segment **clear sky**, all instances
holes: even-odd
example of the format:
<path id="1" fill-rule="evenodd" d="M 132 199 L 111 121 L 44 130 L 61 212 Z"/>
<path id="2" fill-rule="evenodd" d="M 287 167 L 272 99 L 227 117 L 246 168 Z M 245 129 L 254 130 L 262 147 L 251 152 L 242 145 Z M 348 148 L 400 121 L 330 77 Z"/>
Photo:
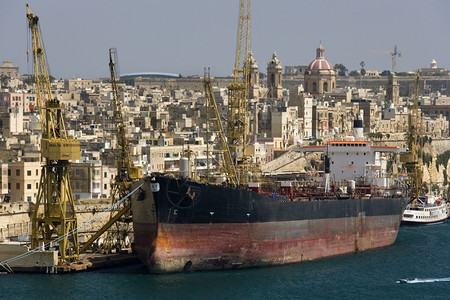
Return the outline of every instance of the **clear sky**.
<path id="1" fill-rule="evenodd" d="M 32 10 L 39 18 L 51 75 L 58 78 L 80 77 L 85 78 L 108 77 L 108 48 L 117 47 L 121 73 L 148 72 L 160 72 L 179 73 L 184 76 L 203 74 L 204 67 L 211 67 L 211 76 L 226 76 L 232 73 L 235 59 L 239 0 L 132 0 L 122 1 L 100 0 L 0 0 L 0 61 L 9 60 L 19 67 L 22 74 L 32 72 L 31 55 L 27 63 L 26 48 L 32 48 L 28 32 L 25 3 L 29 4 Z M 371 52 L 374 50 L 393 51 L 395 44 L 402 56 L 397 59 L 397 71 L 413 71 L 423 67 L 429 67 L 430 60 L 435 59 L 440 67 L 450 68 L 450 0 L 331 0 L 302 1 L 298 0 L 252 0 L 251 47 L 262 73 L 266 73 L 266 67 L 275 49 L 283 66 L 290 65 L 307 65 L 315 58 L 317 45 L 321 42 L 325 49 L 325 58 L 333 65 L 341 63 L 350 70 L 360 69 L 360 62 L 364 61 L 366 70 L 391 70 L 391 55 Z"/>

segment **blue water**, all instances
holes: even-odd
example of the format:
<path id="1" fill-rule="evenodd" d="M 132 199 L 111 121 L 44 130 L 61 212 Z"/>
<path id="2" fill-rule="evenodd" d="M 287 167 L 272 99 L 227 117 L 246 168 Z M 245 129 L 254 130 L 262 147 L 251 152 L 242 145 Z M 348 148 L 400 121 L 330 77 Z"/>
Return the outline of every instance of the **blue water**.
<path id="1" fill-rule="evenodd" d="M 0 299 L 188 299 L 379 299 L 450 299 L 450 250 L 450 223 L 420 227 L 401 227 L 395 244 L 386 248 L 299 264 L 276 267 L 227 271 L 204 272 L 164 275 L 150 275 L 144 266 L 137 264 L 125 267 L 72 274 L 56 275 L 34 274 L 14 274 L 0 275 Z M 399 283 L 399 279 L 408 279 L 407 283 Z"/>

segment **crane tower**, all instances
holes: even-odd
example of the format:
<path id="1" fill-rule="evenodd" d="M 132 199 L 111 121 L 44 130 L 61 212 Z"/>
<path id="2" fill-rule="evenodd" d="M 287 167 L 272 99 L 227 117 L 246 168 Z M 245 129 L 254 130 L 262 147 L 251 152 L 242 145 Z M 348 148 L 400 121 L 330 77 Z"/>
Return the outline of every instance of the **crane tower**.
<path id="1" fill-rule="evenodd" d="M 113 115 L 114 119 L 118 154 L 117 159 L 117 174 L 112 185 L 112 190 L 111 194 L 112 204 L 114 204 L 131 192 L 130 187 L 132 181 L 143 177 L 142 172 L 142 168 L 135 167 L 132 160 L 131 155 L 130 143 L 126 136 L 126 128 L 123 116 L 123 104 L 119 94 L 118 81 L 120 77 L 119 71 L 117 48 L 109 48 L 109 64 L 112 88 L 113 106 Z M 120 248 L 125 247 L 125 238 L 130 236 L 131 228 L 130 200 L 126 200 L 119 209 L 119 214 L 122 214 L 109 229 L 107 239 L 108 247 L 115 245 Z M 117 212 L 112 211 L 110 220 L 115 220 Z"/>
<path id="2" fill-rule="evenodd" d="M 394 46 L 394 51 L 376 50 L 372 50 L 372 52 L 377 53 L 390 54 L 392 57 L 392 72 L 396 73 L 397 57 L 401 57 L 401 53 L 397 51 L 397 45 Z"/>
<path id="3" fill-rule="evenodd" d="M 423 170 L 420 156 L 421 148 L 420 137 L 423 136 L 422 127 L 422 120 L 418 109 L 419 87 L 420 76 L 418 72 L 415 81 L 415 91 L 413 101 L 413 105 L 409 119 L 409 131 L 407 132 L 408 152 L 400 154 L 400 160 L 404 165 L 407 170 L 411 196 L 416 197 L 423 193 L 422 186 L 422 180 Z"/>
<path id="4" fill-rule="evenodd" d="M 131 215 L 130 211 L 131 205 L 129 198 L 124 201 L 117 207 L 117 203 L 131 192 L 130 188 L 132 181 L 143 177 L 142 168 L 134 166 L 131 156 L 130 143 L 126 136 L 126 128 L 123 116 L 123 104 L 119 94 L 118 79 L 120 76 L 118 66 L 118 57 L 116 48 L 109 48 L 109 65 L 111 81 L 113 104 L 113 115 L 115 127 L 117 150 L 117 174 L 112 184 L 111 195 L 112 205 L 116 207 L 111 212 L 109 220 L 86 242 L 80 250 L 80 253 L 84 251 L 104 233 L 107 232 L 105 240 L 105 247 L 107 252 L 113 248 L 122 248 L 126 246 L 126 238 L 131 237 Z"/>
<path id="5" fill-rule="evenodd" d="M 232 156 L 236 163 L 242 162 L 247 141 L 248 127 L 248 109 L 249 87 L 249 65 L 250 39 L 251 9 L 251 0 L 240 0 L 240 9 L 236 52 L 235 63 L 233 71 L 233 75 L 234 79 L 232 83 L 228 85 L 228 99 L 227 122 L 227 135 L 229 147 Z"/>
<path id="6" fill-rule="evenodd" d="M 50 244 L 57 236 L 59 243 L 60 261 L 61 265 L 69 260 L 77 260 L 79 255 L 78 248 L 77 221 L 73 196 L 69 179 L 70 160 L 76 160 L 80 158 L 80 145 L 78 141 L 68 136 L 63 119 L 63 108 L 58 100 L 52 96 L 48 69 L 43 43 L 39 26 L 39 19 L 26 4 L 28 22 L 32 40 L 32 49 L 37 105 L 39 112 L 42 133 L 41 144 L 41 156 L 45 161 L 42 168 L 35 209 L 32 219 L 32 231 L 31 242 L 33 248 L 44 245 L 48 248 Z"/>

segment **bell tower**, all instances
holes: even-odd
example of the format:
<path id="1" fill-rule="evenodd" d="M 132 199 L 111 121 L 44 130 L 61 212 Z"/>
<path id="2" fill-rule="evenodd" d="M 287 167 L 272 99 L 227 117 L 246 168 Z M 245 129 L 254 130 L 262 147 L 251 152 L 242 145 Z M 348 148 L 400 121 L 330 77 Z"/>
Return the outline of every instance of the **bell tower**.
<path id="1" fill-rule="evenodd" d="M 397 77 L 393 74 L 391 74 L 388 79 L 388 83 L 386 91 L 386 100 L 391 100 L 394 105 L 399 105 L 400 100 L 399 93 L 399 85 Z"/>
<path id="2" fill-rule="evenodd" d="M 272 57 L 272 59 L 268 62 L 267 67 L 267 76 L 268 94 L 268 98 L 275 98 L 277 99 L 282 98 L 283 94 L 282 93 L 282 66 L 280 61 L 278 60 L 276 52 L 274 50 Z"/>
<path id="3" fill-rule="evenodd" d="M 254 100 L 258 101 L 260 97 L 260 93 L 259 74 L 259 68 L 256 60 L 253 56 L 251 50 L 249 53 L 249 72 L 250 80 L 249 84 L 250 88 L 250 96 L 249 94 L 250 99 L 254 99 Z"/>

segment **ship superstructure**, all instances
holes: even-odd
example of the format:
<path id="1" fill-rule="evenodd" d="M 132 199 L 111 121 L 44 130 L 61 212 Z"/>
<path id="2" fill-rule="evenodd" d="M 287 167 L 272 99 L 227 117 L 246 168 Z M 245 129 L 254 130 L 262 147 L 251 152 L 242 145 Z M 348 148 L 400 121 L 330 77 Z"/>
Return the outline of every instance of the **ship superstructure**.
<path id="1" fill-rule="evenodd" d="M 387 172 L 387 157 L 382 155 L 388 153 L 405 153 L 406 149 L 393 146 L 376 146 L 370 141 L 365 139 L 363 133 L 363 120 L 358 116 L 354 121 L 353 134 L 341 140 L 328 141 L 323 145 L 308 146 L 308 145 L 298 147 L 295 151 L 304 152 L 321 152 L 324 156 L 324 176 L 325 186 L 332 188 L 344 188 L 348 187 L 359 188 L 360 192 L 371 193 L 363 186 L 376 186 L 386 188 L 385 195 L 393 195 L 389 190 L 389 186 L 398 184 L 398 180 L 391 178 Z"/>

